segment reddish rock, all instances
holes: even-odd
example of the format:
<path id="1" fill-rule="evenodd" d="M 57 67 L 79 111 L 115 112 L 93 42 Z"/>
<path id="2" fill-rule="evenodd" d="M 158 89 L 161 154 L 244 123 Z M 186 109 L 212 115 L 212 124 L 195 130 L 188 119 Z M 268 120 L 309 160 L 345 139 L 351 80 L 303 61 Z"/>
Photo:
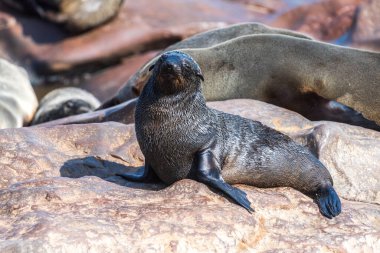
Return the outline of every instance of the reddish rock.
<path id="1" fill-rule="evenodd" d="M 356 24 L 354 28 L 352 38 L 354 46 L 366 47 L 370 49 L 380 51 L 380 1 L 374 0 L 365 0 L 360 6 L 358 11 Z"/>
<path id="2" fill-rule="evenodd" d="M 113 123 L 10 129 L 0 131 L 0 231 L 0 252 L 12 252 L 24 250 L 32 252 L 83 251 L 104 252 L 137 251 L 166 252 L 221 252 L 270 251 L 377 252 L 380 248 L 379 216 L 380 134 L 363 128 L 329 122 L 311 122 L 292 112 L 260 102 L 249 100 L 232 100 L 208 103 L 212 107 L 262 121 L 263 123 L 290 134 L 296 140 L 312 147 L 332 174 L 337 192 L 342 197 L 342 214 L 331 220 L 323 218 L 312 200 L 299 192 L 289 188 L 261 189 L 244 185 L 234 185 L 246 192 L 256 211 L 251 214 L 228 199 L 204 185 L 191 180 L 182 180 L 168 187 L 128 182 L 114 174 L 144 163 L 136 141 L 133 126 Z"/>
<path id="3" fill-rule="evenodd" d="M 158 52 L 156 51 L 153 51 L 129 57 L 123 59 L 121 63 L 113 67 L 107 68 L 93 75 L 90 75 L 80 86 L 80 87 L 89 91 L 97 97 L 100 101 L 104 101 L 108 99 L 118 91 L 137 70 L 146 62 L 152 59 Z"/>
<path id="4" fill-rule="evenodd" d="M 244 186 L 237 186 L 246 191 L 256 211 L 251 214 L 212 191 L 204 185 L 190 180 L 182 180 L 161 191 L 151 191 L 119 186 L 94 177 L 85 177 L 80 179 L 58 178 L 47 178 L 20 183 L 0 191 L 0 202 L 3 206 L 0 210 L 0 251 L 7 252 L 26 250 L 32 252 L 105 252 L 218 252 L 275 251 L 314 252 L 318 251 L 331 252 L 376 252 L 379 248 L 379 222 L 377 218 L 380 214 L 379 206 L 342 200 L 343 210 L 339 217 L 329 220 L 322 218 L 312 201 L 300 193 L 288 188 L 268 189 L 260 189 Z"/>
<path id="5" fill-rule="evenodd" d="M 361 0 L 324 0 L 313 4 L 300 6 L 287 12 L 275 20 L 272 24 L 274 26 L 302 32 L 312 36 L 316 39 L 326 41 L 334 40 L 339 38 L 349 31 L 353 25 L 355 13 L 359 4 L 363 1 Z"/>
<path id="6" fill-rule="evenodd" d="M 141 165 L 143 158 L 136 142 L 133 125 L 126 126 L 109 122 L 102 124 L 74 125 L 26 128 L 9 130 L 0 133 L 0 147 L 3 157 L 0 161 L 0 184 L 4 187 L 16 182 L 36 178 L 42 178 L 46 176 L 60 176 L 63 168 L 65 175 L 76 175 L 75 177 L 86 175 L 98 175 L 103 178 L 108 178 L 128 166 Z M 223 102 L 212 102 L 208 105 L 220 110 L 240 115 L 250 119 L 257 120 L 290 136 L 300 143 L 306 146 L 326 165 L 333 177 L 336 190 L 343 198 L 371 203 L 380 203 L 379 187 L 380 163 L 380 133 L 375 131 L 349 125 L 330 122 L 312 122 L 293 112 L 262 102 L 251 100 L 231 100 Z M 17 170 L 21 166 L 28 166 L 28 171 L 18 175 Z M 358 181 L 357 178 L 367 178 L 364 185 L 362 180 Z M 69 133 L 71 138 L 61 138 Z M 21 147 L 16 143 L 22 143 Z M 79 170 L 75 171 L 77 165 Z M 367 150 L 370 145 L 371 150 Z"/>

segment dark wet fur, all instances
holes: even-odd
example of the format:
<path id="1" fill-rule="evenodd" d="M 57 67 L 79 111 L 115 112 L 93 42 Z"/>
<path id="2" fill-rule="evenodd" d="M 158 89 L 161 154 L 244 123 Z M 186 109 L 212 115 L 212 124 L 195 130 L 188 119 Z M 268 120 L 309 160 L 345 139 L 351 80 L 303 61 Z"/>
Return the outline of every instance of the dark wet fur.
<path id="1" fill-rule="evenodd" d="M 341 210 L 340 200 L 333 188 L 332 178 L 326 168 L 305 148 L 297 144 L 288 137 L 258 122 L 208 108 L 201 92 L 201 82 L 203 78 L 200 68 L 190 56 L 180 52 L 173 51 L 163 54 L 152 69 L 153 74 L 144 88 L 137 104 L 135 117 L 137 138 L 146 160 L 146 164 L 167 184 L 186 178 L 191 178 L 204 183 L 225 193 L 237 203 L 248 210 L 253 211 L 245 193 L 229 184 L 241 183 L 261 187 L 273 187 L 288 186 L 298 190 L 312 197 L 318 205 L 322 215 L 331 218 L 338 215 Z"/>

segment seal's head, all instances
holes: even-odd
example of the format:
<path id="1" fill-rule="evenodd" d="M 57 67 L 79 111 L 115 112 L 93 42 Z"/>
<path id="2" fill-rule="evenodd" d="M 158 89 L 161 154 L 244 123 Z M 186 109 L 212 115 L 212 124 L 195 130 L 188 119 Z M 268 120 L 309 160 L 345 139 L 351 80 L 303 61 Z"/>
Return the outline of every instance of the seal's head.
<path id="1" fill-rule="evenodd" d="M 198 88 L 204 79 L 199 66 L 190 55 L 177 51 L 170 51 L 161 55 L 161 57 L 157 60 L 155 64 L 151 66 L 149 70 L 154 70 L 153 75 L 155 78 L 154 89 L 159 92 L 166 95 L 174 94 L 188 90 L 192 91 Z"/>

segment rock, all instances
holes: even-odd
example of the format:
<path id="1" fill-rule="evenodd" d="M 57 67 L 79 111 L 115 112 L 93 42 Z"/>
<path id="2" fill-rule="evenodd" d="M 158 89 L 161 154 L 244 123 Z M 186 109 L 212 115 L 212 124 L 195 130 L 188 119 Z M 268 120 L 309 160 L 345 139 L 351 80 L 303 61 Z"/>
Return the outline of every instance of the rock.
<path id="1" fill-rule="evenodd" d="M 97 252 L 141 251 L 164 252 L 215 251 L 219 252 L 250 251 L 304 251 L 317 252 L 356 251 L 377 252 L 380 248 L 379 218 L 380 136 L 378 132 L 343 124 L 328 122 L 310 122 L 298 114 L 261 102 L 250 100 L 230 100 L 230 101 L 208 103 L 212 107 L 253 119 L 259 119 L 264 123 L 291 135 L 295 140 L 313 147 L 321 160 L 328 168 L 335 182 L 335 188 L 342 198 L 342 213 L 333 220 L 324 219 L 311 199 L 290 188 L 261 189 L 243 185 L 236 185 L 247 193 L 255 212 L 251 214 L 202 184 L 189 180 L 182 180 L 166 188 L 162 185 L 149 185 L 129 182 L 114 174 L 143 164 L 143 158 L 134 135 L 134 126 L 112 123 L 7 129 L 0 132 L 0 221 L 0 252 L 17 252 L 23 250 L 34 252 L 88 251 Z"/>
<path id="2" fill-rule="evenodd" d="M 380 22 L 380 17 L 378 14 L 380 11 L 380 2 L 375 0 L 369 0 L 363 2 L 360 6 L 358 11 L 356 24 L 353 31 L 352 38 L 354 45 L 365 45 L 374 50 L 380 51 L 380 30 L 379 26 Z"/>
<path id="3" fill-rule="evenodd" d="M 210 190 L 205 185 L 189 180 L 182 180 L 163 190 L 156 192 L 119 186 L 94 177 L 85 177 L 80 179 L 58 178 L 49 178 L 29 181 L 13 185 L 7 189 L 0 190 L 0 201 L 4 204 L 0 212 L 1 236 L 0 248 L 2 252 L 16 252 L 22 249 L 32 252 L 88 252 L 104 252 L 105 248 L 109 252 L 195 252 L 276 251 L 308 251 L 313 252 L 321 250 L 326 252 L 363 250 L 367 252 L 375 252 L 379 247 L 378 217 L 380 213 L 379 206 L 343 200 L 343 212 L 339 217 L 331 221 L 320 217 L 314 204 L 306 197 L 300 193 L 288 188 L 269 189 L 265 190 L 244 186 L 238 186 L 245 190 L 256 209 L 255 213 L 251 214 Z"/>
<path id="4" fill-rule="evenodd" d="M 354 22 L 355 13 L 362 0 L 323 0 L 325 1 L 320 1 L 307 5 L 303 5 L 293 9 L 285 13 L 276 19 L 271 25 L 278 27 L 290 29 L 295 31 L 302 32 L 314 37 L 316 39 L 326 41 L 336 40 L 342 36 L 350 30 Z"/>
<path id="5" fill-rule="evenodd" d="M 92 75 L 90 77 L 80 84 L 80 87 L 90 92 L 96 96 L 102 103 L 114 95 L 128 80 L 142 65 L 153 58 L 157 55 L 158 51 L 149 51 L 149 52 L 136 55 L 129 57 L 124 58 L 120 64 L 107 68 Z"/>
<path id="6" fill-rule="evenodd" d="M 90 93 L 82 89 L 74 87 L 67 87 L 63 88 L 56 89 L 47 94 L 42 99 L 31 123 L 31 125 L 39 124 L 45 122 L 66 117 L 68 116 L 81 114 L 93 111 L 98 108 L 100 104 L 99 100 Z"/>
<path id="7" fill-rule="evenodd" d="M 136 142 L 133 125 L 124 126 L 120 124 L 110 122 L 102 124 L 73 125 L 16 129 L 0 132 L 0 147 L 3 157 L 0 161 L 0 187 L 6 187 L 11 184 L 29 179 L 36 179 L 50 176 L 69 175 L 67 176 L 99 175 L 103 178 L 111 177 L 127 166 L 140 166 L 144 160 Z M 209 105 L 223 111 L 240 115 L 254 120 L 258 120 L 269 126 L 289 135 L 300 143 L 308 147 L 326 166 L 332 175 L 335 182 L 335 189 L 343 198 L 371 203 L 380 203 L 380 177 L 380 133 L 362 128 L 331 122 L 312 122 L 293 112 L 271 105 L 262 102 L 250 100 L 231 100 L 226 102 L 214 102 Z M 28 166 L 28 171 L 18 175 L 17 168 Z M 70 139 L 61 138 L 69 133 Z M 75 167 L 81 167 L 79 171 L 75 172 Z M 364 179 L 357 182 L 357 178 Z M 369 145 L 372 150 L 367 150 Z"/>
<path id="8" fill-rule="evenodd" d="M 362 128 L 333 122 L 324 121 L 310 121 L 296 113 L 276 106 L 255 100 L 238 99 L 219 102 L 209 102 L 208 105 L 213 108 L 226 112 L 239 115 L 246 118 L 259 121 L 268 126 L 284 133 L 291 137 L 302 145 L 307 146 L 312 153 L 321 160 L 328 169 L 333 178 L 335 183 L 335 187 L 340 195 L 347 199 L 372 203 L 380 203 L 380 164 L 380 133 Z M 129 102 L 125 102 L 117 106 L 87 114 L 70 117 L 63 119 L 46 123 L 41 126 L 53 126 L 63 124 L 98 122 L 105 122 L 110 120 L 117 121 L 124 123 L 134 123 L 134 115 L 135 100 Z M 359 178 L 369 178 L 364 182 L 356 180 Z"/>
<path id="9" fill-rule="evenodd" d="M 108 122 L 103 125 L 100 124 L 60 126 L 52 128 L 45 128 L 41 127 L 31 128 L 12 129 L 0 132 L 0 148 L 2 155 L 0 163 L 0 188 L 4 188 L 14 183 L 32 179 L 61 176 L 62 172 L 64 176 L 79 175 L 84 176 L 86 172 L 91 172 L 95 167 L 97 175 L 101 175 L 99 171 L 104 171 L 106 177 L 111 176 L 128 166 L 138 166 L 143 164 L 143 157 L 135 139 L 134 129 L 132 125 L 127 126 L 117 123 Z M 80 173 L 72 170 L 72 166 L 81 168 Z M 19 172 L 20 168 L 28 168 L 20 174 Z"/>
<path id="10" fill-rule="evenodd" d="M 5 128 L 21 127 L 24 124 L 30 122 L 38 105 L 37 99 L 32 88 L 25 70 L 5 60 L 0 58 L 0 129 Z"/>
<path id="11" fill-rule="evenodd" d="M 7 0 L 3 0 L 3 2 L 16 9 L 35 14 L 54 22 L 63 23 L 70 31 L 81 32 L 99 26 L 110 19 L 117 14 L 117 13 L 123 0 L 88 0 L 84 1 L 78 0 L 60 0 L 50 1 L 46 0 L 24 1 L 16 2 Z"/>
<path id="12" fill-rule="evenodd" d="M 10 58 L 17 59 L 38 77 L 35 82 L 54 82 L 59 78 L 70 78 L 70 75 L 77 75 L 77 68 L 94 71 L 94 66 L 98 70 L 113 63 L 117 62 L 122 58 L 138 53 L 165 48 L 171 44 L 194 34 L 213 28 L 224 26 L 226 22 L 234 22 L 245 19 L 252 20 L 251 13 L 243 8 L 241 4 L 228 2 L 224 0 L 217 0 L 218 4 L 211 1 L 192 0 L 182 4 L 174 0 L 157 1 L 153 2 L 146 0 L 134 2 L 125 1 L 116 17 L 110 22 L 98 28 L 77 36 L 71 37 L 55 43 L 45 44 L 36 43 L 28 38 L 23 33 L 23 27 L 11 16 L 2 13 L 0 20 L 4 27 L 0 30 L 1 42 L 5 45 L 3 50 L 7 52 Z M 201 6 L 196 10 L 192 7 L 196 5 Z M 157 18 L 157 11 L 161 12 L 161 16 Z"/>

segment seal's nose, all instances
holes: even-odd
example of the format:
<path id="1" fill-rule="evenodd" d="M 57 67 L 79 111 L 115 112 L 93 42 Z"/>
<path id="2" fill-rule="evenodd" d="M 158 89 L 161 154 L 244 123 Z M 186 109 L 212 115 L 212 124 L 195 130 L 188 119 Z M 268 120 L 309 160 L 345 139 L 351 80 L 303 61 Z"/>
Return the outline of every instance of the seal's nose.
<path id="1" fill-rule="evenodd" d="M 174 59 L 167 58 L 163 63 L 161 67 L 162 70 L 166 73 L 174 74 L 180 72 L 180 67 Z"/>
<path id="2" fill-rule="evenodd" d="M 165 62 L 164 62 L 163 66 L 166 70 L 171 71 L 175 70 L 174 69 L 174 64 L 171 62 L 167 61 Z"/>

